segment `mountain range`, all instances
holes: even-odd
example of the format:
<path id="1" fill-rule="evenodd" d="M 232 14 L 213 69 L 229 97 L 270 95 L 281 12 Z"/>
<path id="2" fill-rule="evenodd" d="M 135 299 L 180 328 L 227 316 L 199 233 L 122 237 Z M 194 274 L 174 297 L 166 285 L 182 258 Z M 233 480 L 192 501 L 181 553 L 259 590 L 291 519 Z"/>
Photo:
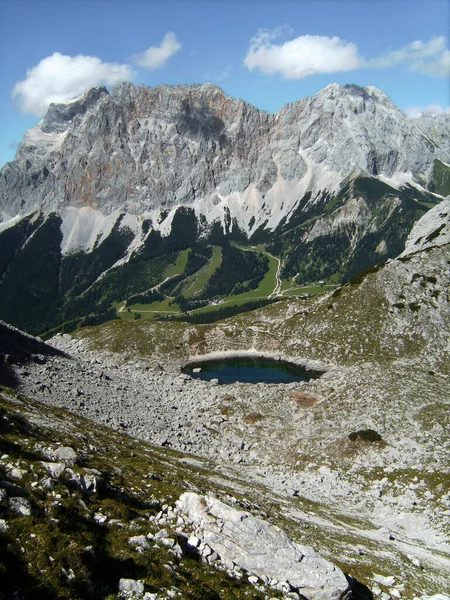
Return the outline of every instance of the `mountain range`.
<path id="1" fill-rule="evenodd" d="M 332 284 L 348 280 L 357 273 L 399 254 L 415 221 L 450 192 L 450 115 L 410 117 L 394 106 L 385 93 L 375 88 L 332 84 L 313 97 L 287 105 L 273 115 L 226 95 L 215 85 L 145 87 L 124 83 L 109 92 L 104 87 L 89 89 L 83 96 L 65 104 L 52 104 L 44 118 L 25 135 L 14 160 L 3 167 L 0 176 L 0 317 L 36 334 L 89 313 L 106 313 L 114 302 L 122 302 L 134 294 L 144 293 L 164 279 L 157 265 L 169 264 L 180 251 L 190 249 L 190 271 L 210 260 L 207 246 L 223 247 L 231 242 L 253 246 L 257 244 L 280 260 L 280 279 L 303 283 L 324 280 Z M 16 298 L 21 298 L 22 311 L 17 311 Z M 233 283 L 248 285 L 249 277 Z"/>

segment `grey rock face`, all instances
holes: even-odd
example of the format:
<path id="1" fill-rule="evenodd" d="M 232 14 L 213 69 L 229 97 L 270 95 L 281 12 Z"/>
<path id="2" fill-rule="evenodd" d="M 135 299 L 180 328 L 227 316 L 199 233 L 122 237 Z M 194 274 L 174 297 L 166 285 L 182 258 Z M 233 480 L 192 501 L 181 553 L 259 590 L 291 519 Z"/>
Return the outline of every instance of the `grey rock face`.
<path id="1" fill-rule="evenodd" d="M 11 217 L 39 208 L 60 211 L 67 206 L 96 208 L 106 215 L 120 208 L 135 214 L 181 205 L 195 205 L 203 214 L 211 210 L 221 219 L 226 206 L 234 218 L 248 211 L 247 226 L 251 216 L 261 217 L 261 223 L 281 219 L 279 212 L 285 217 L 307 191 L 316 194 L 357 171 L 390 177 L 397 172 L 423 173 L 429 169 L 435 157 L 450 161 L 448 132 L 450 118 L 441 115 L 438 128 L 432 116 L 415 121 L 395 107 L 384 93 L 371 86 L 361 88 L 332 84 L 315 96 L 286 106 L 275 115 L 263 112 L 242 101 L 227 96 L 214 85 L 145 88 L 122 83 L 109 93 L 103 88 L 94 88 L 73 102 L 51 106 L 43 120 L 26 134 L 14 160 L 3 168 L 0 179 L 0 211 Z"/>
<path id="2" fill-rule="evenodd" d="M 426 249 L 436 246 L 442 246 L 450 244 L 450 195 L 438 205 L 432 209 L 417 222 L 407 239 L 405 250 L 400 256 L 405 257 Z"/>
<path id="3" fill-rule="evenodd" d="M 261 577 L 287 582 L 301 594 L 311 600 L 340 600 L 348 590 L 348 582 L 344 575 L 336 566 L 317 555 L 312 549 L 298 545 L 289 539 L 283 531 L 258 518 L 230 507 L 212 496 L 200 496 L 194 493 L 184 493 L 177 504 L 181 511 L 201 530 L 204 543 L 217 553 L 225 564 L 235 564 L 249 572 Z"/>

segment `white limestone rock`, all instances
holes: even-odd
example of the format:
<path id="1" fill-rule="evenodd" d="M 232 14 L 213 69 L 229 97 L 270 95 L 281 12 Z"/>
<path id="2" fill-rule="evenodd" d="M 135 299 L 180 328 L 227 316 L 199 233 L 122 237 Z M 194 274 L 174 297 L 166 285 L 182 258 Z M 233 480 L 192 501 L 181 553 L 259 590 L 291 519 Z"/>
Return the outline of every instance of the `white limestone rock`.
<path id="1" fill-rule="evenodd" d="M 405 249 L 399 258 L 406 257 L 419 251 L 436 246 L 442 246 L 450 243 L 450 195 L 445 200 L 427 212 L 416 224 L 411 231 L 406 242 Z"/>
<path id="2" fill-rule="evenodd" d="M 41 464 L 50 474 L 52 478 L 57 479 L 61 476 L 67 466 L 63 463 L 43 462 L 41 462 Z"/>
<path id="3" fill-rule="evenodd" d="M 136 600 L 142 598 L 144 595 L 144 584 L 140 581 L 135 580 L 131 579 L 126 579 L 124 578 L 119 581 L 118 597 L 124 600 Z"/>
<path id="4" fill-rule="evenodd" d="M 31 516 L 32 509 L 29 500 L 21 497 L 9 497 L 9 506 L 11 510 L 23 516 Z"/>
<path id="5" fill-rule="evenodd" d="M 189 517 L 201 532 L 203 543 L 218 554 L 225 564 L 233 563 L 259 577 L 287 581 L 304 596 L 311 600 L 340 600 L 349 588 L 347 580 L 343 573 L 333 564 L 317 555 L 312 549 L 296 544 L 280 529 L 249 514 L 230 507 L 211 496 L 201 496 L 195 493 L 187 492 L 181 496 L 177 504 L 181 511 Z"/>
<path id="6" fill-rule="evenodd" d="M 139 547 L 145 550 L 150 548 L 150 545 L 148 540 L 145 535 L 141 535 L 137 536 L 129 537 L 128 542 L 129 544 L 136 547 Z"/>

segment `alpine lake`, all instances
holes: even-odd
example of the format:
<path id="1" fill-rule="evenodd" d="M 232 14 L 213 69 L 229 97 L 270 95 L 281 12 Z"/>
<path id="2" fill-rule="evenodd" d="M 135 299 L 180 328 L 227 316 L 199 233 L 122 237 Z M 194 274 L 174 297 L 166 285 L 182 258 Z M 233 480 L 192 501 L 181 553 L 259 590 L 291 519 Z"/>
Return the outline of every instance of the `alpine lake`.
<path id="1" fill-rule="evenodd" d="M 268 358 L 235 357 L 231 358 L 204 360 L 190 363 L 182 367 L 182 372 L 194 378 L 221 384 L 230 384 L 235 382 L 276 384 L 283 383 L 302 382 L 317 378 L 323 373 L 316 371 L 311 371 L 289 362 Z"/>

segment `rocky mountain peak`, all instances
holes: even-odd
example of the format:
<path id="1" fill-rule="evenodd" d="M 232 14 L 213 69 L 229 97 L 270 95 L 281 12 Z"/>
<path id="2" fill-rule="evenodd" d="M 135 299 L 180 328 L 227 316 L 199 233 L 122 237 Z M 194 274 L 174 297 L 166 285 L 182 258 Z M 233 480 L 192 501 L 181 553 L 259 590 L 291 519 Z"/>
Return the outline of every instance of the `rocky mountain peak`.
<path id="1" fill-rule="evenodd" d="M 67 130 L 75 117 L 79 115 L 83 116 L 86 112 L 97 104 L 98 100 L 108 94 L 107 90 L 104 86 L 91 88 L 80 96 L 70 101 L 62 103 L 51 103 L 45 116 L 38 126 L 45 133 L 62 133 Z"/>
<path id="2" fill-rule="evenodd" d="M 145 215 L 165 235 L 170 232 L 173 215 L 181 206 L 191 209 L 205 229 L 217 223 L 225 233 L 233 225 L 248 236 L 257 231 L 273 231 L 299 211 L 309 210 L 343 189 L 352 173 L 378 178 L 394 192 L 407 184 L 426 194 L 425 186 L 432 180 L 435 160 L 443 162 L 438 177 L 450 161 L 449 135 L 450 117 L 445 114 L 438 127 L 433 119 L 417 120 L 410 118 L 395 107 L 384 93 L 371 86 L 331 84 L 315 96 L 287 105 L 274 115 L 229 96 L 213 84 L 146 87 L 123 82 L 108 93 L 105 88 L 94 88 L 72 102 L 51 105 L 45 118 L 26 134 L 14 161 L 3 167 L 0 176 L 0 212 L 4 221 L 37 210 L 54 211 L 66 218 L 68 209 L 97 211 L 91 221 L 99 222 L 117 211 L 130 214 L 133 233 L 139 230 L 138 217 Z M 428 191 L 445 195 L 443 184 Z M 73 219 L 63 229 L 69 231 L 77 219 Z"/>

